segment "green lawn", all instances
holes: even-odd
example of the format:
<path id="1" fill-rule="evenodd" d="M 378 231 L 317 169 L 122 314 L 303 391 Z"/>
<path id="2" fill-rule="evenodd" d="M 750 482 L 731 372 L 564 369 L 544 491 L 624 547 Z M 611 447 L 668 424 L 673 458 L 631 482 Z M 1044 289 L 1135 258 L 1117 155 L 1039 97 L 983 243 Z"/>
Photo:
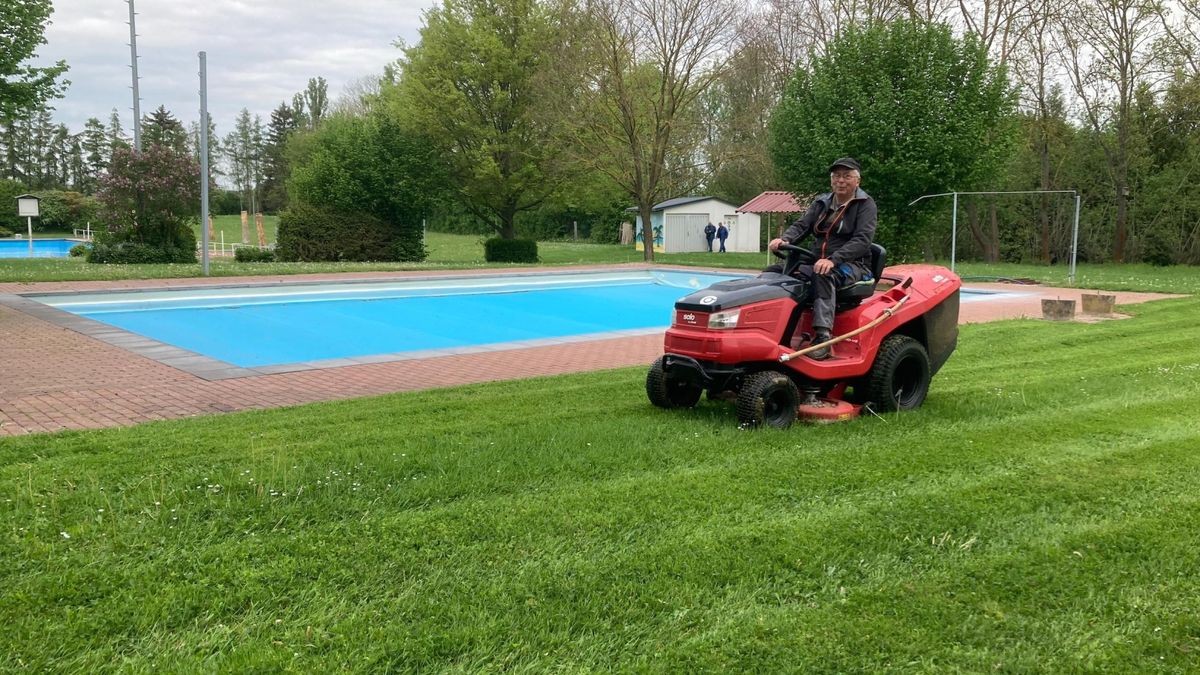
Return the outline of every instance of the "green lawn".
<path id="1" fill-rule="evenodd" d="M 248 217 L 248 238 L 243 241 L 240 215 L 222 215 L 213 217 L 213 226 L 212 241 L 217 242 L 222 241 L 222 234 L 226 243 L 246 243 L 257 245 L 258 241 L 255 223 L 253 215 Z M 264 234 L 269 245 L 275 242 L 278 223 L 278 215 L 264 215 Z M 200 241 L 203 234 L 197 222 L 193 228 L 198 241 Z"/>
<path id="2" fill-rule="evenodd" d="M 1134 319 L 1089 324 L 1016 321 L 964 326 L 958 351 L 937 378 L 925 407 L 912 413 L 783 431 L 739 431 L 730 405 L 703 402 L 693 411 L 661 411 L 647 404 L 639 368 L 156 423 L 136 428 L 0 439 L 0 670 L 179 672 L 479 671 L 866 672 L 886 671 L 1195 672 L 1200 654 L 1200 359 L 1200 297 L 1123 308 Z"/>

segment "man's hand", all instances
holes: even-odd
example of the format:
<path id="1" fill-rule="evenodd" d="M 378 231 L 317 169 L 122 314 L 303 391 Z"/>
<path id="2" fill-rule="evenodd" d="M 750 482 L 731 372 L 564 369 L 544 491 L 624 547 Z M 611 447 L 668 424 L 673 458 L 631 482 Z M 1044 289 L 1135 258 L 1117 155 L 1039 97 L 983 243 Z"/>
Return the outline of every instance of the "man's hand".
<path id="1" fill-rule="evenodd" d="M 816 274 L 823 275 L 828 275 L 834 268 L 834 264 L 830 259 L 822 258 L 815 262 L 813 266 L 813 269 Z"/>
<path id="2" fill-rule="evenodd" d="M 768 247 L 771 252 L 775 252 L 779 246 L 784 244 L 789 242 L 787 242 L 781 238 L 776 238 L 769 241 Z"/>

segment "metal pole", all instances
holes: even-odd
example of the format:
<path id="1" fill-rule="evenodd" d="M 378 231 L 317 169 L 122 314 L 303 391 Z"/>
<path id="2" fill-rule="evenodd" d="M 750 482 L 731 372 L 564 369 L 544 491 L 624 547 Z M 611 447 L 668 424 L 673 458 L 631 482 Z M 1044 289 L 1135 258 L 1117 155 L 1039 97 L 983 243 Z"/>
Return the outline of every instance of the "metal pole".
<path id="1" fill-rule="evenodd" d="M 209 276 L 209 256 L 210 238 L 208 221 L 209 217 L 209 166 L 208 162 L 209 128 L 207 105 L 206 63 L 206 52 L 202 51 L 199 54 L 200 106 L 200 141 L 199 145 L 201 173 L 201 192 L 202 272 L 204 276 Z"/>
<path id="2" fill-rule="evenodd" d="M 951 254 L 950 269 L 953 273 L 955 269 L 956 253 L 957 217 L 958 193 L 956 191 L 953 195 L 952 235 L 952 247 Z"/>
<path id="3" fill-rule="evenodd" d="M 1075 201 L 1075 214 L 1072 239 L 1071 255 L 1069 277 L 1069 283 L 1074 283 L 1076 272 L 1077 250 L 1081 196 L 1076 192 Z"/>
<path id="4" fill-rule="evenodd" d="M 140 96 L 139 92 L 136 39 L 135 16 L 134 0 L 128 0 L 129 8 L 130 41 L 131 55 L 132 82 L 133 100 L 133 118 L 134 150 L 139 153 L 141 149 L 140 126 Z"/>
<path id="5" fill-rule="evenodd" d="M 34 255 L 34 245 L 32 229 L 32 217 L 27 215 L 27 224 L 28 240 L 29 256 L 31 259 Z"/>

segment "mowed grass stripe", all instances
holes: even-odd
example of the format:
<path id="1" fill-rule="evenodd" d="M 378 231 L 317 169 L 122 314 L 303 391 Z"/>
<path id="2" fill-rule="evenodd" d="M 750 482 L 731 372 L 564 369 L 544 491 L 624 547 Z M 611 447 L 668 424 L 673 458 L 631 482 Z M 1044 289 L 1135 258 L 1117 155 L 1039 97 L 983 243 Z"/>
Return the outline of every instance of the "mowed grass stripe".
<path id="1" fill-rule="evenodd" d="M 870 670 L 887 669 L 1186 669 L 1200 635 L 1195 577 L 1186 573 L 1196 546 L 1197 423 L 1188 411 L 1200 386 L 1194 300 L 1165 303 L 1132 320 L 1084 327 L 1021 322 L 964 328 L 961 351 L 947 364 L 926 407 L 911 414 L 784 432 L 739 432 L 728 405 L 705 403 L 693 411 L 658 412 L 645 402 L 639 369 L 459 389 L 0 442 L 0 551 L 10 564 L 0 569 L 3 666 L 54 669 L 430 669 Z M 1021 351 L 1039 355 L 1038 364 L 1021 366 Z"/>

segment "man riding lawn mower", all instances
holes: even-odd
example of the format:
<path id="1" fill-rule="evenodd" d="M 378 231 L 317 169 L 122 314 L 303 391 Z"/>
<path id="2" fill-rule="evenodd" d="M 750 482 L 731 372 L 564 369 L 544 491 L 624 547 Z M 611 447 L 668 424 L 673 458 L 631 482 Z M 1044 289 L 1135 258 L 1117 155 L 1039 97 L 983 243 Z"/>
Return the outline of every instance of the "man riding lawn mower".
<path id="1" fill-rule="evenodd" d="M 769 248 L 786 261 L 753 278 L 721 282 L 676 301 L 673 321 L 665 336 L 665 354 L 654 362 L 646 378 L 647 395 L 653 404 L 662 408 L 693 407 L 706 389 L 711 399 L 735 395 L 739 422 L 744 426 L 789 427 L 798 416 L 809 421 L 835 421 L 856 417 L 865 405 L 878 412 L 914 409 L 923 403 L 931 380 L 956 347 L 960 280 L 953 272 L 938 266 L 910 265 L 885 268 L 886 250 L 871 242 L 875 223 L 874 202 L 858 188 L 858 163 L 846 157 L 831 166 L 832 193 L 820 196 L 806 214 Z M 810 234 L 817 236 L 812 251 L 793 244 Z"/>

